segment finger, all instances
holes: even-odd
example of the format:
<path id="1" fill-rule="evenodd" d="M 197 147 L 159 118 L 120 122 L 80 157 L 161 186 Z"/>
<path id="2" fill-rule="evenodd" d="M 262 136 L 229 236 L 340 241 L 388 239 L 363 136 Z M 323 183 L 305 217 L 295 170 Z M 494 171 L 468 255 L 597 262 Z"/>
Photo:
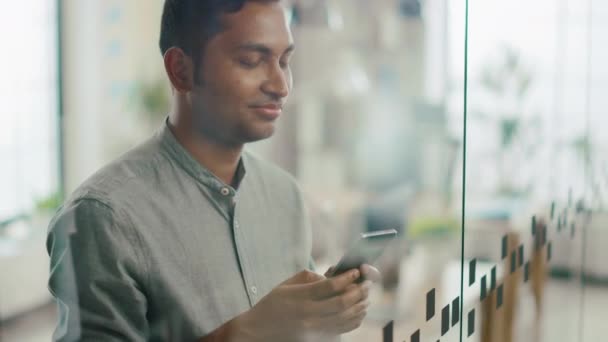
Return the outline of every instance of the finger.
<path id="1" fill-rule="evenodd" d="M 324 273 L 325 277 L 330 277 L 333 273 L 334 272 L 336 267 L 334 266 L 332 266 Z"/>
<path id="2" fill-rule="evenodd" d="M 297 273 L 293 276 L 282 283 L 284 285 L 309 284 L 322 280 L 326 278 L 308 270 L 304 270 Z"/>
<path id="3" fill-rule="evenodd" d="M 351 290 L 356 288 L 356 287 L 360 285 L 355 283 L 349 285 L 345 288 L 344 292 L 347 292 Z"/>
<path id="4" fill-rule="evenodd" d="M 344 291 L 348 285 L 352 284 L 354 281 L 360 277 L 360 272 L 358 269 L 354 269 L 334 277 L 318 281 L 314 283 L 310 286 L 310 293 L 314 300 L 315 299 L 320 300 L 332 297 Z"/>
<path id="5" fill-rule="evenodd" d="M 381 279 L 381 274 L 378 269 L 372 266 L 367 264 L 363 264 L 360 268 L 363 279 L 370 280 L 375 283 L 379 282 Z"/>
<path id="6" fill-rule="evenodd" d="M 366 301 L 369 296 L 369 291 L 371 286 L 371 282 L 367 281 L 361 284 L 350 286 L 350 289 L 341 295 L 332 297 L 324 301 L 316 302 L 320 305 L 320 309 L 324 315 L 338 314 L 350 310 L 359 303 Z"/>
<path id="7" fill-rule="evenodd" d="M 350 321 L 341 325 L 337 326 L 336 329 L 335 333 L 340 334 L 342 334 L 350 332 L 354 330 L 355 330 L 361 326 L 367 314 L 366 310 L 356 317 L 355 317 Z"/>
<path id="8" fill-rule="evenodd" d="M 345 312 L 324 318 L 321 322 L 321 329 L 326 332 L 331 333 L 344 333 L 352 330 L 358 327 L 367 314 L 367 310 L 370 304 L 367 300 L 358 303 Z"/>

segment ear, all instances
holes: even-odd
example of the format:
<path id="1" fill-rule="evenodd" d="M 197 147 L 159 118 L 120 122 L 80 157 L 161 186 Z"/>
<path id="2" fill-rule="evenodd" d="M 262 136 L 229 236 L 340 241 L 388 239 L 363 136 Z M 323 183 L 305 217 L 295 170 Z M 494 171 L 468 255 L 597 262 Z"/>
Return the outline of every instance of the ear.
<path id="1" fill-rule="evenodd" d="M 183 50 L 177 47 L 172 47 L 165 52 L 164 57 L 164 63 L 166 72 L 175 90 L 179 92 L 186 92 L 191 91 L 194 85 L 193 79 L 194 69 L 192 58 L 186 54 Z"/>

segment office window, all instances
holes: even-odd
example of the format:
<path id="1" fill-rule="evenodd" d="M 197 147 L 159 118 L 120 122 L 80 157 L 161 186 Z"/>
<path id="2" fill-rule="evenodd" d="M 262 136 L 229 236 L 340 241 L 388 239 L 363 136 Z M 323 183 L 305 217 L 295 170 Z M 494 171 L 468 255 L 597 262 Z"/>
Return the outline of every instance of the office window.
<path id="1" fill-rule="evenodd" d="M 0 121 L 0 159 L 2 163 L 0 169 L 0 221 L 30 212 L 34 207 L 36 202 L 54 194 L 58 187 L 58 105 L 58 86 L 57 55 L 58 49 L 56 0 L 21 0 L 5 4 L 0 12 L 0 40 L 3 51 L 0 66 L 0 103 L 2 103 L 2 113 Z"/>

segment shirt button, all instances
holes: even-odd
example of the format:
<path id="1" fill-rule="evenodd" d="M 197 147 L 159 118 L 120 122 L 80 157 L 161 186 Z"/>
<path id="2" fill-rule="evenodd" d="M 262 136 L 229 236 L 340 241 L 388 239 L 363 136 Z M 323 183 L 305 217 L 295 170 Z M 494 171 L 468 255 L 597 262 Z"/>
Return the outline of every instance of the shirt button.
<path id="1" fill-rule="evenodd" d="M 237 229 L 239 226 L 238 220 L 237 222 L 235 219 L 234 225 Z"/>
<path id="2" fill-rule="evenodd" d="M 227 196 L 230 194 L 230 190 L 226 187 L 222 187 L 220 191 L 222 195 Z"/>
<path id="3" fill-rule="evenodd" d="M 254 286 L 251 287 L 251 291 L 253 294 L 257 294 L 257 288 Z"/>

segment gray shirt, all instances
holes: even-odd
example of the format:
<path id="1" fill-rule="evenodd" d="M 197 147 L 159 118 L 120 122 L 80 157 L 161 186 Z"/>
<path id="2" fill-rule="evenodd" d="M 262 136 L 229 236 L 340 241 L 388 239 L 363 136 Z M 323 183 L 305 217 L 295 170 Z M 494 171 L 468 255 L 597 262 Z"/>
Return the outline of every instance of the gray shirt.
<path id="1" fill-rule="evenodd" d="M 290 175 L 244 151 L 237 172 L 238 190 L 225 184 L 198 163 L 178 142 L 165 124 L 151 139 L 102 169 L 85 182 L 60 209 L 50 224 L 47 245 L 51 261 L 50 290 L 58 303 L 59 319 L 54 340 L 157 340 L 186 341 L 205 336 L 227 321 L 250 308 L 279 283 L 301 270 L 311 268 L 311 238 L 301 193 Z"/>

